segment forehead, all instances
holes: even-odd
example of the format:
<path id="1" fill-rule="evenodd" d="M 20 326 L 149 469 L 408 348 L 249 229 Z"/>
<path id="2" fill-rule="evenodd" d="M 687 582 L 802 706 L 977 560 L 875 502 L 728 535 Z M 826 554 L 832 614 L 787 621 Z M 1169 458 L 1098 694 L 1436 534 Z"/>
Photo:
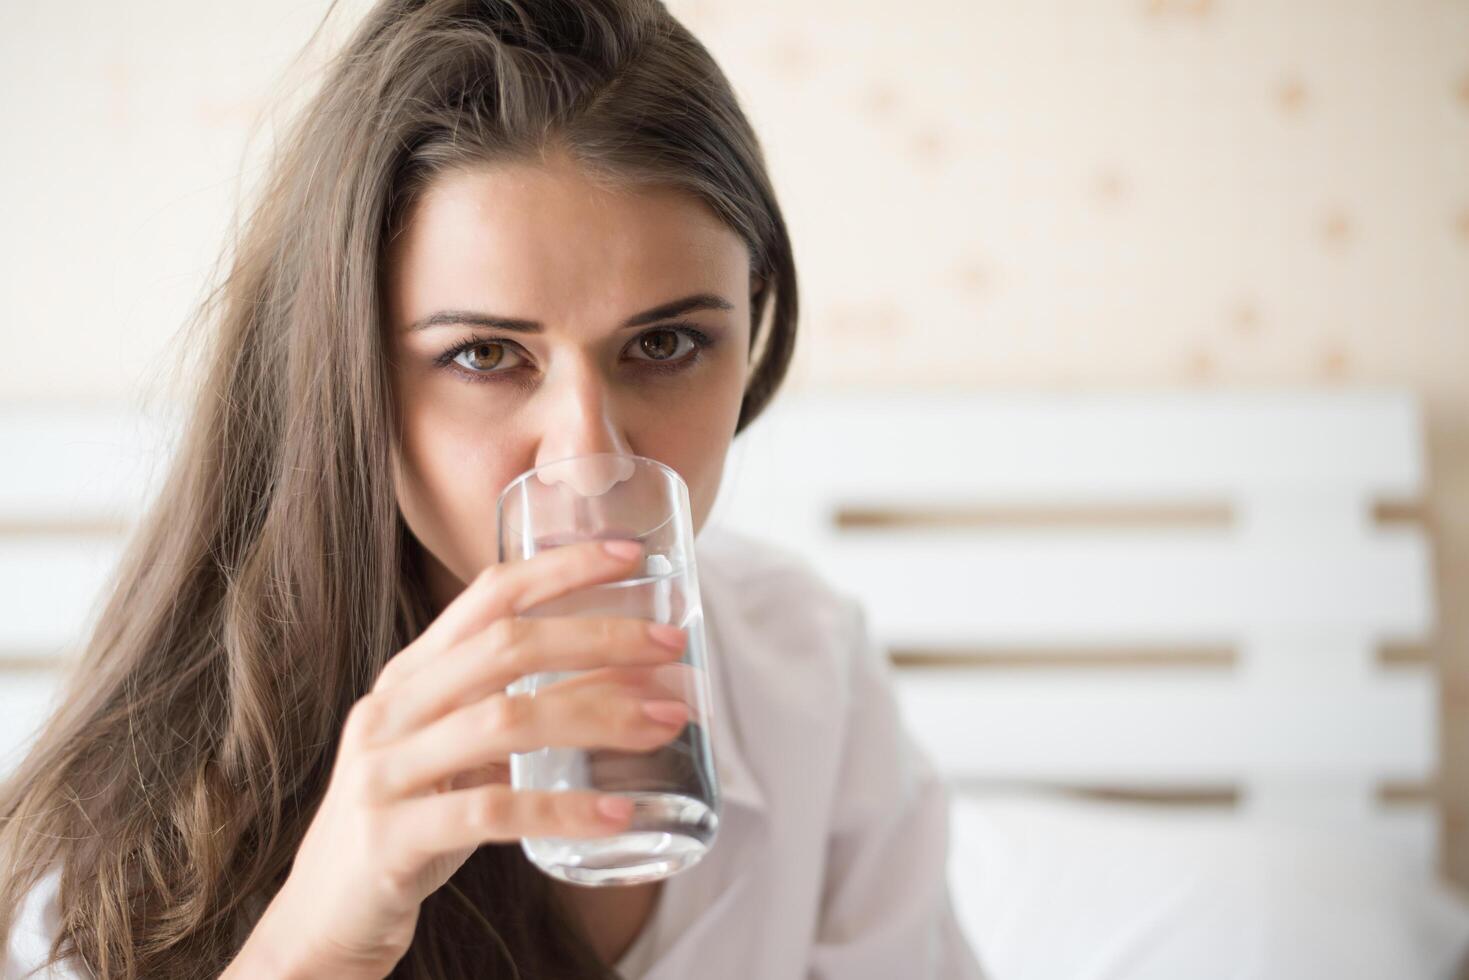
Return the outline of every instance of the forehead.
<path id="1" fill-rule="evenodd" d="M 443 175 L 422 194 L 386 252 L 386 279 L 394 315 L 407 319 L 427 311 L 429 306 L 470 306 L 508 315 L 572 318 L 595 307 L 608 318 L 701 288 L 733 290 L 749 277 L 749 254 L 744 242 L 697 197 L 674 188 L 611 186 L 595 181 L 574 165 L 554 158 L 549 164 L 506 164 Z"/>

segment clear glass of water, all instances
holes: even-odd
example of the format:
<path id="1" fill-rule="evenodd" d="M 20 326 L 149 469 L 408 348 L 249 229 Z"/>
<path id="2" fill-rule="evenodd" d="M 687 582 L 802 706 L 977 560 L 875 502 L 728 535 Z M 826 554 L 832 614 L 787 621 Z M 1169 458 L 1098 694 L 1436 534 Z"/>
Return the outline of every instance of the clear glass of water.
<path id="1" fill-rule="evenodd" d="M 502 491 L 497 504 L 499 561 L 527 560 L 541 550 L 590 539 L 636 539 L 644 545 L 643 565 L 626 579 L 579 590 L 533 606 L 523 616 L 636 617 L 686 629 L 687 645 L 681 661 L 658 667 L 620 667 L 656 688 L 656 696 L 682 700 L 691 707 L 689 721 L 674 739 L 649 752 L 555 746 L 511 755 L 511 787 L 539 790 L 594 790 L 627 796 L 635 805 L 627 830 L 602 838 L 522 838 L 522 848 L 533 863 L 554 877 L 584 885 L 623 885 L 665 878 L 697 863 L 713 842 L 718 827 L 719 797 L 710 741 L 711 701 L 704 626 L 695 561 L 691 511 L 687 486 L 674 470 L 648 457 L 603 452 L 567 458 L 539 466 L 517 477 Z M 508 687 L 508 693 L 533 696 L 549 687 L 595 671 L 526 674 Z"/>

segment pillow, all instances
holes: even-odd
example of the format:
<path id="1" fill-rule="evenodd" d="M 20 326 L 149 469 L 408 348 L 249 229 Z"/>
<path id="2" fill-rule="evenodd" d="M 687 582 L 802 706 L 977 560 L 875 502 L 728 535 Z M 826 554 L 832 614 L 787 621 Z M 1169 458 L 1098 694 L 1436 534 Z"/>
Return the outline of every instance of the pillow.
<path id="1" fill-rule="evenodd" d="M 1469 955 L 1469 900 L 1364 831 L 1324 830 L 1217 814 L 1186 813 L 1135 804 L 1092 801 L 1037 792 L 954 795 L 951 830 L 951 880 L 959 919 L 993 980 L 1455 980 Z"/>

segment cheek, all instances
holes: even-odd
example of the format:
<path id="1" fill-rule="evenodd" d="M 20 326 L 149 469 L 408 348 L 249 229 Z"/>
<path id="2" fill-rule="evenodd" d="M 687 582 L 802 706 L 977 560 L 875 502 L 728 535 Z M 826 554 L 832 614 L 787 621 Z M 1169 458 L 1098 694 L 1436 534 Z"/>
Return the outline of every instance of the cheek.
<path id="1" fill-rule="evenodd" d="M 463 583 L 497 558 L 495 534 L 495 503 L 499 489 L 517 474 L 506 470 L 506 461 L 516 458 L 496 428 L 454 412 L 436 409 L 431 399 L 418 402 L 409 399 L 402 412 L 403 424 L 402 453 L 398 484 L 398 501 L 407 525 L 421 544 Z"/>
<path id="2" fill-rule="evenodd" d="M 676 422 L 670 424 L 666 412 L 644 429 L 642 439 L 634 438 L 635 451 L 660 460 L 673 467 L 688 484 L 693 528 L 697 535 L 715 502 L 725 462 L 738 420 L 743 388 L 743 375 L 734 369 L 702 386 L 692 409 L 681 413 Z"/>

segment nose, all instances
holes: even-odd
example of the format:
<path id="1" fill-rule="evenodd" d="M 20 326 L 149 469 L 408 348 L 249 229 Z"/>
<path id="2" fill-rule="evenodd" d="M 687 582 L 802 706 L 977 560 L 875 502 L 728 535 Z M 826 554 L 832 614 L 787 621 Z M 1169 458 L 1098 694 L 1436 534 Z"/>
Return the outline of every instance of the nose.
<path id="1" fill-rule="evenodd" d="M 612 394 L 599 374 L 590 367 L 566 364 L 553 380 L 549 375 L 537 394 L 544 408 L 535 466 L 575 456 L 594 454 L 631 454 L 633 450 L 622 428 Z M 599 496 L 633 475 L 633 464 L 629 460 L 599 458 L 556 467 L 538 477 L 546 485 L 563 483 L 581 496 Z"/>

